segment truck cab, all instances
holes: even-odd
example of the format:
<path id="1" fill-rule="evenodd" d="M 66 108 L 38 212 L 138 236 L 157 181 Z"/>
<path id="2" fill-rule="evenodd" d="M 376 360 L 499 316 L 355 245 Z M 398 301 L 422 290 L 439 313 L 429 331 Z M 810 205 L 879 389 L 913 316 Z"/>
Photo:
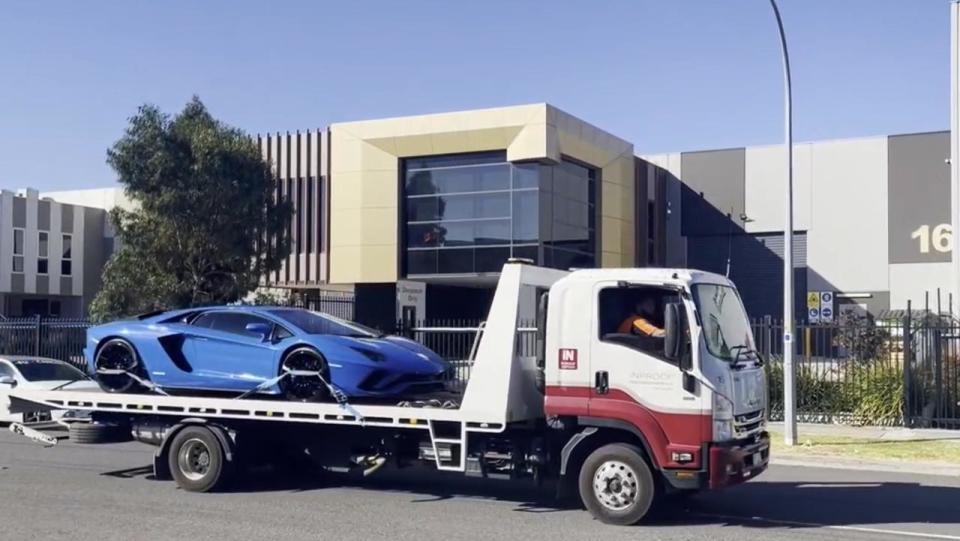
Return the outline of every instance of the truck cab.
<path id="1" fill-rule="evenodd" d="M 735 286 L 727 278 L 712 273 L 683 269 L 595 269 L 575 271 L 557 281 L 541 299 L 540 316 L 545 332 L 542 356 L 544 367 L 544 412 L 548 419 L 577 427 L 586 437 L 574 447 L 595 440 L 577 452 L 565 449 L 562 470 L 576 469 L 589 458 L 589 452 L 607 443 L 632 445 L 641 454 L 664 491 L 671 492 L 718 488 L 749 479 L 767 468 L 770 441 L 766 433 L 767 396 L 763 360 L 757 352 L 748 319 Z M 580 490 L 600 489 L 581 485 Z M 612 467 L 621 461 L 611 459 Z"/>

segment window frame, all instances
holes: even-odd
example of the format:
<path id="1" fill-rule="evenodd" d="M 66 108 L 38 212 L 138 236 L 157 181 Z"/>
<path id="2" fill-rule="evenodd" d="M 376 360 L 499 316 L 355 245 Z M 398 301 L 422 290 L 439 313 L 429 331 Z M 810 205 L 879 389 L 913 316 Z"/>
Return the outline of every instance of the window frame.
<path id="1" fill-rule="evenodd" d="M 295 336 L 294 334 L 286 328 L 272 319 L 263 315 L 247 312 L 223 310 L 217 310 L 202 312 L 190 320 L 188 324 L 196 327 L 247 338 L 258 338 L 244 332 L 236 332 L 208 326 L 202 326 L 195 324 L 206 316 L 233 316 L 237 315 L 260 319 L 265 323 L 272 326 L 269 338 L 272 342 L 278 334 L 278 327 L 289 336 L 283 338 Z M 282 337 L 277 340 L 282 340 Z"/>
<path id="2" fill-rule="evenodd" d="M 69 233 L 62 233 L 61 246 L 61 261 L 60 276 L 72 276 L 73 250 L 73 235 Z M 67 248 L 69 245 L 69 251 Z"/>
<path id="3" fill-rule="evenodd" d="M 683 295 L 675 288 L 651 284 L 630 284 L 625 286 L 612 284 L 599 287 L 596 293 L 596 304 L 595 313 L 597 322 L 596 339 L 602 343 L 623 347 L 648 356 L 674 367 L 679 366 L 679 361 L 669 359 L 664 356 L 663 343 L 664 338 L 658 338 L 650 337 L 649 340 L 660 340 L 660 347 L 655 350 L 646 349 L 624 341 L 605 338 L 610 335 L 620 335 L 623 333 L 612 332 L 604 333 L 602 324 L 601 311 L 603 309 L 602 298 L 604 291 L 621 290 L 629 291 L 648 290 L 655 290 L 661 293 L 658 304 L 662 304 L 661 309 L 665 306 L 663 300 L 671 295 L 676 296 L 679 302 L 683 303 Z M 667 292 L 669 295 L 662 294 Z"/>
<path id="4" fill-rule="evenodd" d="M 37 249 L 37 262 L 36 273 L 39 275 L 49 275 L 49 252 L 50 236 L 48 231 L 38 231 L 37 240 L 38 240 Z M 44 268 L 45 269 L 41 270 L 41 262 Z"/>
<path id="5" fill-rule="evenodd" d="M 11 267 L 11 272 L 14 274 L 25 274 L 25 260 L 24 256 L 25 248 L 25 228 L 15 228 L 13 230 L 13 245 Z M 17 238 L 19 235 L 19 253 L 17 249 Z M 17 264 L 19 261 L 19 271 Z"/>

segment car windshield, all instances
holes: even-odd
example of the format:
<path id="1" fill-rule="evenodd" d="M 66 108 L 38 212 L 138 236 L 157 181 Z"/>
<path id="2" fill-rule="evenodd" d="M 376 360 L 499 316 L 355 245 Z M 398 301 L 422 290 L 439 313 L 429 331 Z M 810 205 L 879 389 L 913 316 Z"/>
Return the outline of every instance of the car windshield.
<path id="1" fill-rule="evenodd" d="M 711 354 L 723 360 L 734 361 L 740 355 L 754 352 L 755 346 L 751 329 L 741 301 L 735 289 L 728 286 L 713 284 L 698 284 L 693 286 L 693 296 L 702 321 L 706 345 Z"/>
<path id="2" fill-rule="evenodd" d="M 35 359 L 13 361 L 13 364 L 26 381 L 74 381 L 86 378 L 84 374 L 75 368 L 62 362 L 50 360 Z"/>
<path id="3" fill-rule="evenodd" d="M 356 337 L 376 337 L 381 335 L 375 330 L 356 323 L 318 312 L 296 309 L 279 309 L 268 311 L 272 315 L 278 317 L 291 324 L 307 334 L 347 336 Z"/>

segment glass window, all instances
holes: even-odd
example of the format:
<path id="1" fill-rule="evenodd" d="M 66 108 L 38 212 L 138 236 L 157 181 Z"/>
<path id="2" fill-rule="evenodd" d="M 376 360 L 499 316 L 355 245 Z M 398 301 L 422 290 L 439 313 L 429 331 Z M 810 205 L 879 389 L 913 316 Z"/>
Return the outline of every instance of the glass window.
<path id="1" fill-rule="evenodd" d="M 48 233 L 41 231 L 38 235 L 38 257 L 48 257 Z"/>
<path id="2" fill-rule="evenodd" d="M 22 360 L 14 361 L 14 365 L 26 381 L 73 381 L 85 379 L 84 374 L 75 368 L 65 363 L 59 361 L 43 359 L 28 359 Z"/>
<path id="3" fill-rule="evenodd" d="M 268 311 L 271 315 L 283 319 L 307 334 L 325 334 L 343 336 L 366 337 L 378 337 L 380 333 L 363 325 L 331 316 L 323 313 L 299 309 L 276 309 Z"/>
<path id="4" fill-rule="evenodd" d="M 66 260 L 61 260 L 61 276 L 72 276 L 72 260 Z"/>
<path id="5" fill-rule="evenodd" d="M 755 347 L 751 328 L 740 298 L 736 290 L 729 286 L 709 284 L 698 284 L 693 287 L 693 295 L 703 326 L 703 333 L 707 347 L 711 354 L 721 359 L 733 361 L 740 355 L 755 355 Z"/>
<path id="6" fill-rule="evenodd" d="M 12 272 L 17 273 L 24 273 L 24 260 L 23 256 L 14 256 L 12 263 Z"/>
<path id="7" fill-rule="evenodd" d="M 39 258 L 37 262 L 37 274 L 48 274 L 49 269 L 48 258 Z"/>
<path id="8" fill-rule="evenodd" d="M 0 362 L 0 376 L 16 377 L 12 369 L 6 363 Z"/>
<path id="9" fill-rule="evenodd" d="M 24 245 L 24 229 L 14 229 L 14 240 L 13 253 L 16 255 L 23 255 Z"/>
<path id="10" fill-rule="evenodd" d="M 595 267 L 596 170 L 567 160 L 552 165 L 529 162 L 512 164 L 506 161 L 505 152 L 494 152 L 405 159 L 403 163 L 405 179 L 405 270 L 408 275 L 453 273 L 464 274 L 499 271 L 507 258 L 521 253 L 534 256 L 536 262 L 553 266 Z M 540 249 L 541 245 L 557 246 L 567 252 L 548 255 Z"/>
<path id="11" fill-rule="evenodd" d="M 269 325 L 273 325 L 273 323 L 266 319 L 252 314 L 237 312 L 209 312 L 203 314 L 193 321 L 193 325 L 229 333 L 259 338 L 260 334 L 252 332 L 246 330 L 246 326 L 251 323 L 261 323 Z"/>
<path id="12" fill-rule="evenodd" d="M 65 233 L 62 237 L 62 259 L 72 259 L 72 236 Z"/>

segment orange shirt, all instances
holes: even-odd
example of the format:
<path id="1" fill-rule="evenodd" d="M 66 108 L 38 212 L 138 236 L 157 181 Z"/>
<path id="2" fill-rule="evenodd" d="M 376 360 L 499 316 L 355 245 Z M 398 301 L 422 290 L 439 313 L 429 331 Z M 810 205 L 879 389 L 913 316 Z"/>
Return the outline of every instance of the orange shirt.
<path id="1" fill-rule="evenodd" d="M 617 331 L 618 333 L 627 334 L 635 333 L 650 336 L 656 336 L 664 331 L 639 315 L 633 315 L 626 318 L 620 325 Z"/>

